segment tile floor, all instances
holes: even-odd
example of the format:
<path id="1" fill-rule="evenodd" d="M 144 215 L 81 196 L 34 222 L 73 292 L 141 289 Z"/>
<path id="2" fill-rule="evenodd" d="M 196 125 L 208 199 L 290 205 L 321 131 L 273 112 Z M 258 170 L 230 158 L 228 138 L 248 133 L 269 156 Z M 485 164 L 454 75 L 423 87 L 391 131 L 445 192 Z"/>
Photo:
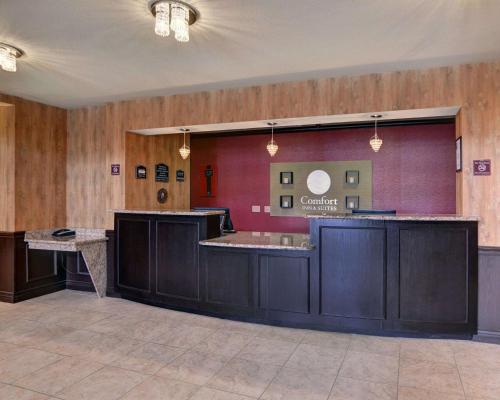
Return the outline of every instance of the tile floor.
<path id="1" fill-rule="evenodd" d="M 0 302 L 0 400 L 44 400 L 48 399 L 81 400 L 247 400 L 251 399 L 282 400 L 500 400 L 500 346 L 466 341 L 389 338 L 308 331 L 248 324 L 161 309 L 114 298 L 99 299 L 93 294 L 67 290 L 13 305 Z"/>

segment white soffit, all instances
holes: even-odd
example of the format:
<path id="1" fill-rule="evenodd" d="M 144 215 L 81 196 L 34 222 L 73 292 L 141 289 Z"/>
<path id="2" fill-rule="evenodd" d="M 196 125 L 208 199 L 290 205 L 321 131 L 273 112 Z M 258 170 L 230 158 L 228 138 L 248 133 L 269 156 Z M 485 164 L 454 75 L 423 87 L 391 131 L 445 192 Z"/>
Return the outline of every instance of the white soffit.
<path id="1" fill-rule="evenodd" d="M 205 134 L 219 132 L 235 132 L 259 130 L 269 128 L 267 123 L 271 121 L 278 123 L 274 129 L 285 128 L 302 127 L 322 125 L 339 125 L 371 122 L 375 120 L 370 116 L 373 114 L 380 114 L 383 116 L 378 121 L 397 121 L 427 119 L 435 119 L 455 117 L 460 109 L 457 105 L 450 107 L 434 108 L 388 111 L 368 113 L 346 114 L 318 116 L 264 120 L 209 124 L 168 127 L 163 127 L 133 130 L 128 132 L 144 135 L 157 135 L 180 134 L 180 128 L 187 128 L 194 134 Z"/>

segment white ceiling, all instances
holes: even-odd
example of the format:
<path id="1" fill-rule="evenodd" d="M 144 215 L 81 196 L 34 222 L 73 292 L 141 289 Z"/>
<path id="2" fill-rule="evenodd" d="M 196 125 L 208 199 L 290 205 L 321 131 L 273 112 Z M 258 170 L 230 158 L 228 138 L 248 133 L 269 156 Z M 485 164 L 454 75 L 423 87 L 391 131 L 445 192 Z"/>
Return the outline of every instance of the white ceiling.
<path id="1" fill-rule="evenodd" d="M 147 8 L 147 0 L 0 0 L 0 41 L 9 42 L 23 49 L 27 54 L 19 61 L 17 74 L 0 71 L 0 91 L 68 108 L 142 96 L 172 94 L 300 79 L 426 67 L 500 58 L 498 39 L 500 35 L 500 0 L 189 0 L 199 11 L 202 18 L 191 28 L 191 42 L 182 44 L 171 38 L 159 38 L 153 31 L 154 20 Z"/>

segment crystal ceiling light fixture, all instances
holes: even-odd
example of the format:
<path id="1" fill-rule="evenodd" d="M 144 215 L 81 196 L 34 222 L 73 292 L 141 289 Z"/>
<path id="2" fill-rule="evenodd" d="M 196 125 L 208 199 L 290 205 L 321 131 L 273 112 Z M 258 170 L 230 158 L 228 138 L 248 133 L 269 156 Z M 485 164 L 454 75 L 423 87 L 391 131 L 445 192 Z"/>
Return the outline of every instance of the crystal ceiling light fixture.
<path id="1" fill-rule="evenodd" d="M 180 130 L 183 134 L 183 145 L 180 147 L 179 152 L 183 160 L 185 160 L 189 157 L 190 153 L 190 147 L 186 145 L 186 132 L 190 132 L 190 130 L 185 128 L 181 128 Z"/>
<path id="2" fill-rule="evenodd" d="M 374 152 L 378 152 L 383 144 L 383 140 L 378 136 L 377 127 L 377 123 L 379 119 L 383 117 L 381 114 L 374 114 L 370 117 L 375 119 L 375 130 L 374 134 L 371 138 L 369 143 Z"/>
<path id="3" fill-rule="evenodd" d="M 198 11 L 190 5 L 182 1 L 172 0 L 154 0 L 149 3 L 149 8 L 151 12 L 156 19 L 155 28 L 155 33 L 160 36 L 165 37 L 169 36 L 171 30 L 174 31 L 175 39 L 180 42 L 188 42 L 190 26 L 196 22 L 199 17 Z"/>
<path id="4" fill-rule="evenodd" d="M 17 68 L 17 59 L 24 55 L 24 52 L 20 49 L 6 43 L 0 42 L 0 66 L 4 71 L 11 72 L 16 72 Z"/>
<path id="5" fill-rule="evenodd" d="M 278 145 L 274 139 L 274 127 L 278 124 L 275 122 L 270 122 L 266 123 L 271 127 L 271 139 L 268 143 L 266 147 L 271 157 L 274 157 L 278 151 L 279 148 Z"/>

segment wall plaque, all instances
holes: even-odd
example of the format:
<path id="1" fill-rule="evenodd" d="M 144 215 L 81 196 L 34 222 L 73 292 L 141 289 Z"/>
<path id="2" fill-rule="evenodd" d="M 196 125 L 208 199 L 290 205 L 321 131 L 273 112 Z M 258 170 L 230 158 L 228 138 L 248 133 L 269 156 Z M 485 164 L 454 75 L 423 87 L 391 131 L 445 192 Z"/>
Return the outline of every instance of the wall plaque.
<path id="1" fill-rule="evenodd" d="M 310 214 L 350 213 L 352 209 L 372 209 L 372 161 L 367 160 L 359 161 L 309 162 L 285 163 L 271 163 L 270 172 L 271 216 L 302 216 Z M 282 171 L 293 173 L 293 185 L 285 185 L 281 183 Z"/>
<path id="2" fill-rule="evenodd" d="M 120 175 L 120 164 L 111 164 L 111 175 L 116 176 L 116 175 Z"/>
<path id="3" fill-rule="evenodd" d="M 491 160 L 487 159 L 488 160 L 473 160 L 473 171 L 474 175 L 479 176 L 487 176 L 491 175 Z"/>
<path id="4" fill-rule="evenodd" d="M 184 182 L 185 178 L 185 174 L 183 170 L 177 170 L 176 173 L 176 181 L 179 182 Z"/>
<path id="5" fill-rule="evenodd" d="M 147 169 L 146 167 L 142 165 L 138 165 L 137 167 L 136 165 L 136 179 L 146 179 L 147 175 Z"/>
<path id="6" fill-rule="evenodd" d="M 157 201 L 161 204 L 165 203 L 167 201 L 168 197 L 168 193 L 166 189 L 162 188 L 157 193 Z"/>
<path id="7" fill-rule="evenodd" d="M 155 165 L 155 181 L 158 182 L 168 182 L 169 180 L 169 168 L 166 164 L 160 163 Z"/>

